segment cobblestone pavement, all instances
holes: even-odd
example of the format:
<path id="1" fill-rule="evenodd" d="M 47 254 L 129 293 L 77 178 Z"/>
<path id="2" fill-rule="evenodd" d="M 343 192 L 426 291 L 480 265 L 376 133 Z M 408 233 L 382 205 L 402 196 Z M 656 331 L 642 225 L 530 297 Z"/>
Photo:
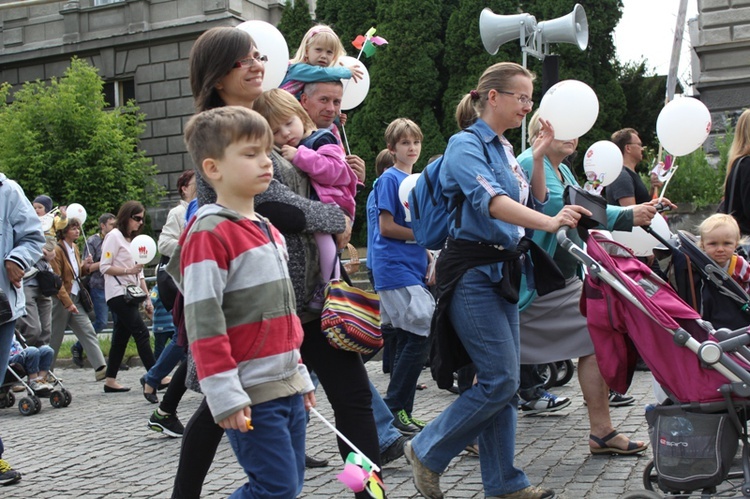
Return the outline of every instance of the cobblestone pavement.
<path id="1" fill-rule="evenodd" d="M 154 407 L 141 396 L 138 380 L 144 371 L 140 366 L 120 373 L 118 380 L 134 389 L 125 394 L 104 394 L 101 383 L 95 383 L 91 369 L 62 368 L 57 371 L 74 397 L 69 408 L 53 409 L 46 398 L 42 400 L 42 412 L 25 418 L 15 407 L 0 410 L 0 431 L 6 447 L 4 458 L 24 474 L 22 482 L 0 489 L 0 498 L 86 498 L 169 497 L 181 442 L 147 430 L 146 423 Z M 553 389 L 557 394 L 570 397 L 573 404 L 558 413 L 536 416 L 519 416 L 516 449 L 516 464 L 527 472 L 532 483 L 555 489 L 560 498 L 618 498 L 625 492 L 642 489 L 642 472 L 650 458 L 650 450 L 642 457 L 618 456 L 592 456 L 588 451 L 588 422 L 578 384 L 575 379 L 564 387 Z M 343 468 L 337 457 L 334 437 L 323 423 L 314 418 L 308 428 L 307 450 L 309 455 L 331 459 L 330 467 L 307 471 L 303 497 L 314 498 L 353 497 L 334 476 Z M 614 424 L 622 433 L 647 441 L 647 428 L 643 415 L 644 405 L 652 401 L 650 373 L 637 372 L 630 393 L 637 398 L 634 406 L 611 409 Z M 483 494 L 478 459 L 462 453 L 451 464 L 440 479 L 447 498 L 482 498 Z M 224 438 L 203 488 L 203 497 L 226 497 L 246 480 L 228 444 Z M 457 396 L 438 389 L 424 370 L 421 379 L 429 388 L 417 392 L 414 415 L 425 420 L 433 418 Z M 419 498 L 412 483 L 410 468 L 402 457 L 385 467 L 385 480 L 390 498 Z M 199 395 L 188 391 L 180 407 L 180 418 L 185 424 L 200 401 Z M 368 366 L 372 380 L 383 394 L 388 378 L 380 371 L 380 362 L 371 362 Z M 318 408 L 325 417 L 333 419 L 323 391 L 319 389 Z"/>

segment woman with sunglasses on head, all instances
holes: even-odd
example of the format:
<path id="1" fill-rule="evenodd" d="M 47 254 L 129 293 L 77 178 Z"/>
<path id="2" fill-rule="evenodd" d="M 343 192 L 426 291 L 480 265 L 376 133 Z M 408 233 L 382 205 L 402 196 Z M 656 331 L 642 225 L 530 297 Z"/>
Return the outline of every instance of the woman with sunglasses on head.
<path id="1" fill-rule="evenodd" d="M 334 233 L 340 246 L 345 245 L 351 233 L 351 222 L 338 207 L 310 200 L 299 193 L 309 190 L 309 180 L 279 154 L 273 151 L 274 178 L 266 192 L 255 198 L 256 211 L 267 218 L 285 237 L 289 254 L 288 268 L 294 286 L 298 315 L 306 314 L 305 306 L 312 296 L 318 258 L 313 232 Z M 254 101 L 261 95 L 266 58 L 257 49 L 250 35 L 240 29 L 218 27 L 206 31 L 193 46 L 190 58 L 190 79 L 196 112 L 229 105 L 237 105 L 252 109 Z M 379 464 L 379 448 L 376 428 L 372 413 L 367 373 L 358 354 L 334 349 L 328 345 L 316 345 L 315 352 L 310 354 L 310 345 L 306 334 L 302 348 L 303 361 L 314 355 L 316 363 L 326 363 L 338 366 L 338 375 L 334 377 L 319 376 L 334 410 L 337 427 L 375 463 Z M 215 423 L 204 400 L 185 427 L 179 465 L 172 498 L 199 498 L 203 482 L 224 431 Z M 215 202 L 216 193 L 200 176 L 196 175 L 199 205 Z M 314 339 L 326 343 L 319 327 Z M 340 442 L 342 458 L 348 454 L 349 448 Z M 369 497 L 365 491 L 356 497 Z"/>
<path id="2" fill-rule="evenodd" d="M 131 335 L 135 340 L 139 356 L 147 371 L 156 363 L 150 344 L 149 331 L 140 314 L 140 304 L 126 301 L 126 285 L 138 285 L 148 296 L 148 290 L 143 272 L 143 265 L 135 262 L 130 249 L 130 243 L 142 230 L 145 219 L 145 208 L 139 201 L 128 201 L 121 206 L 116 219 L 116 227 L 106 235 L 102 247 L 102 256 L 100 262 L 100 271 L 104 274 L 105 286 L 105 298 L 110 309 L 117 317 L 113 332 L 104 388 L 105 393 L 127 392 L 131 389 L 121 385 L 115 380 Z M 153 314 L 153 306 L 149 300 L 145 300 L 144 304 L 148 315 Z"/>

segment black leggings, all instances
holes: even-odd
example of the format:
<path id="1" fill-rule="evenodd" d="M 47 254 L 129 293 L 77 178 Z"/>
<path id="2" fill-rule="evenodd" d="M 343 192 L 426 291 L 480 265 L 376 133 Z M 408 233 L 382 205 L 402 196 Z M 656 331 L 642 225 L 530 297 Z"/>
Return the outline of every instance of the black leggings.
<path id="1" fill-rule="evenodd" d="M 186 381 L 187 367 L 187 361 L 183 360 L 179 365 L 174 373 L 160 404 L 159 409 L 164 412 L 170 414 L 176 414 L 177 408 L 187 389 L 185 382 Z"/>
<path id="2" fill-rule="evenodd" d="M 329 345 L 322 332 L 320 320 L 316 320 L 303 325 L 305 335 L 301 350 L 303 362 L 317 374 L 333 410 L 337 429 L 365 454 L 373 462 L 380 466 L 380 456 L 378 436 L 372 410 L 372 397 L 369 386 L 369 379 L 360 354 L 335 349 Z M 352 451 L 342 440 L 337 439 L 340 454 L 343 460 Z M 365 491 L 355 496 L 365 498 L 370 496 Z"/>
<path id="3" fill-rule="evenodd" d="M 359 354 L 335 349 L 329 345 L 321 331 L 321 321 L 317 320 L 303 325 L 305 335 L 301 350 L 302 358 L 308 368 L 315 371 L 334 411 L 336 428 L 380 467 L 379 441 L 372 411 L 371 394 L 366 370 Z M 223 431 L 214 421 L 204 398 L 185 428 L 172 498 L 177 499 L 198 498 L 206 475 L 216 453 Z M 352 451 L 343 441 L 337 439 L 342 460 Z M 365 491 L 354 496 L 363 499 L 370 497 Z"/>
<path id="4" fill-rule="evenodd" d="M 117 317 L 114 327 L 106 372 L 106 376 L 110 378 L 116 378 L 125 353 L 126 348 L 131 336 L 134 338 L 139 356 L 146 370 L 150 370 L 156 362 L 150 344 L 149 331 L 142 318 L 138 306 L 126 303 L 123 296 L 117 296 L 107 301 L 107 305 Z"/>

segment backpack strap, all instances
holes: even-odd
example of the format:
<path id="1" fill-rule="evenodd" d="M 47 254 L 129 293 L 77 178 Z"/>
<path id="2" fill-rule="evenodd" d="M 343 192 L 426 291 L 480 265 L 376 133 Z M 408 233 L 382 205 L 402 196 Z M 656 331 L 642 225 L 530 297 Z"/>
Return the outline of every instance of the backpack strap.
<path id="1" fill-rule="evenodd" d="M 456 229 L 461 227 L 462 213 L 462 207 L 464 202 L 466 198 L 462 192 L 459 192 L 455 200 L 456 218 L 455 225 Z M 483 150 L 487 164 L 491 164 L 491 157 L 490 159 L 488 148 L 484 140 L 478 132 L 471 128 L 467 128 L 462 130 L 462 132 L 470 133 L 476 136 L 479 140 Z"/>

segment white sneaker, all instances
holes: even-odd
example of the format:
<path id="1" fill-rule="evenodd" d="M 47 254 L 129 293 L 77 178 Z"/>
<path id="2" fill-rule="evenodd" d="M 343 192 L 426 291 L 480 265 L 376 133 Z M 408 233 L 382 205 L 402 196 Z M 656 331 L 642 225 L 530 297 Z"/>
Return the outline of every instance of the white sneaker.
<path id="1" fill-rule="evenodd" d="M 30 388 L 37 394 L 42 393 L 47 393 L 52 391 L 54 388 L 40 379 L 38 380 L 31 380 L 29 383 Z"/>
<path id="2" fill-rule="evenodd" d="M 556 412 L 568 406 L 571 402 L 569 398 L 565 397 L 558 397 L 551 393 L 545 391 L 543 395 L 536 399 L 528 401 L 520 405 L 520 408 L 523 413 L 529 415 L 547 412 Z"/>

